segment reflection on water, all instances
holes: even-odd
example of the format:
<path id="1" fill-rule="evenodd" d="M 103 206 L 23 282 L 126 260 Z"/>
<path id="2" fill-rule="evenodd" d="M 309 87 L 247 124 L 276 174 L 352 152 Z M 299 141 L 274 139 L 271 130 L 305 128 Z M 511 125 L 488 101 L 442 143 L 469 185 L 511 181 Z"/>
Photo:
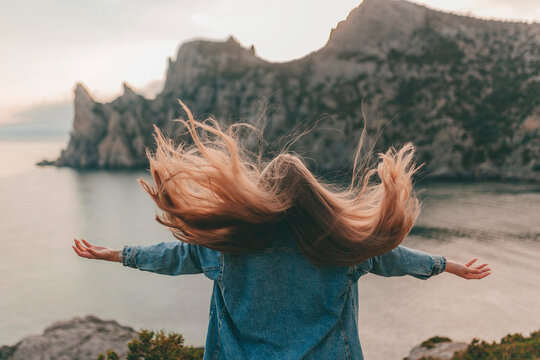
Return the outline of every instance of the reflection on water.
<path id="1" fill-rule="evenodd" d="M 42 143 L 43 148 L 21 143 L 13 146 L 2 143 L 0 149 L 19 149 L 9 155 L 11 163 L 19 163 L 17 172 L 4 169 L 0 176 L 0 243 L 2 247 L 0 266 L 0 344 L 13 344 L 23 336 L 42 332 L 44 327 L 57 320 L 92 314 L 108 319 L 113 318 L 126 325 L 178 331 L 184 333 L 187 343 L 203 345 L 207 326 L 209 299 L 212 284 L 202 276 L 167 277 L 125 268 L 118 264 L 80 259 L 71 250 L 72 237 L 83 237 L 96 243 L 120 249 L 124 244 L 146 244 L 175 240 L 168 231 L 154 220 L 157 208 L 135 179 L 141 176 L 150 178 L 145 171 L 77 171 L 66 168 L 35 168 L 28 159 L 44 157 L 31 154 L 60 145 Z M 538 185 L 494 183 L 442 183 L 420 184 L 423 209 L 417 224 L 404 245 L 464 262 L 476 256 L 493 266 L 493 275 L 481 281 L 464 281 L 445 273 L 427 281 L 410 278 L 385 278 L 369 275 L 360 280 L 359 333 L 367 359 L 402 359 L 411 347 L 433 335 L 443 335 L 465 341 L 475 337 L 495 340 L 510 332 L 528 332 L 540 328 L 540 220 L 540 193 Z"/>

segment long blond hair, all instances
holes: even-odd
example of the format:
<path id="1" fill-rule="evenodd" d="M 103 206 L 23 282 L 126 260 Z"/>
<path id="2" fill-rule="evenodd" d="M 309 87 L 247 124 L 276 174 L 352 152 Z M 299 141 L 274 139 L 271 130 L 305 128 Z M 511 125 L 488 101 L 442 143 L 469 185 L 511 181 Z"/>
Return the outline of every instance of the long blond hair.
<path id="1" fill-rule="evenodd" d="M 176 144 L 170 139 L 166 138 L 156 126 L 154 136 L 157 146 L 155 152 L 146 151 L 155 187 L 140 178 L 140 183 L 163 212 L 156 220 L 170 229 L 178 240 L 232 254 L 240 254 L 262 250 L 272 241 L 277 224 L 286 224 L 295 236 L 297 247 L 313 264 L 347 266 L 361 263 L 371 257 L 385 253 L 399 245 L 410 231 L 419 213 L 419 203 L 413 191 L 412 176 L 417 169 L 412 162 L 414 147 L 410 142 L 398 150 L 391 148 L 384 154 L 380 154 L 377 166 L 364 172 L 358 171 L 360 144 L 354 160 L 353 173 L 350 186 L 345 189 L 318 179 L 297 155 L 283 153 L 265 161 L 249 152 L 241 145 L 234 125 L 223 131 L 217 120 L 196 121 L 187 106 L 181 103 L 187 115 L 187 120 L 177 119 L 185 125 L 194 144 Z M 371 181 L 375 174 L 379 179 L 375 182 Z"/>

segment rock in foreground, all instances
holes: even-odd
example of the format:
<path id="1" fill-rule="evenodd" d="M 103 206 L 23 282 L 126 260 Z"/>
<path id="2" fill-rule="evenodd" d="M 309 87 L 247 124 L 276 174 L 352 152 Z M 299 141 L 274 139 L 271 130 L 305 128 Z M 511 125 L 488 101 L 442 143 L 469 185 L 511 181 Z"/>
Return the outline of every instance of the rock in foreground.
<path id="1" fill-rule="evenodd" d="M 133 328 L 120 325 L 115 321 L 106 321 L 90 315 L 83 318 L 76 317 L 68 321 L 57 322 L 46 328 L 42 335 L 28 336 L 13 346 L 4 346 L 0 348 L 0 360 L 71 360 L 75 359 L 82 360 L 95 360 L 98 354 L 114 348 L 121 358 L 125 358 L 127 351 L 127 345 L 137 334 Z"/>
<path id="2" fill-rule="evenodd" d="M 451 341 L 449 342 L 444 342 L 435 344 L 430 348 L 420 345 L 414 347 L 411 351 L 409 355 L 406 359 L 408 360 L 431 359 L 429 358 L 438 359 L 451 359 L 455 352 L 459 352 L 464 350 L 467 348 L 467 344 L 463 342 L 455 342 Z"/>

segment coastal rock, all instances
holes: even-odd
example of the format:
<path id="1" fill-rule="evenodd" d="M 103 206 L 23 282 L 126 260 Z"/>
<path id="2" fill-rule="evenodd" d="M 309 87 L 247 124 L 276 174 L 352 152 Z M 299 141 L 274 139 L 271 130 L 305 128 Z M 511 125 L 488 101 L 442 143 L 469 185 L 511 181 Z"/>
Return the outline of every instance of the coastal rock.
<path id="1" fill-rule="evenodd" d="M 433 348 L 427 348 L 420 345 L 413 348 L 410 353 L 406 360 L 418 360 L 424 358 L 426 359 L 443 360 L 451 359 L 455 352 L 459 352 L 464 350 L 467 348 L 467 344 L 462 342 L 444 342 L 442 343 L 434 344 Z"/>
<path id="2" fill-rule="evenodd" d="M 154 149 L 153 123 L 176 141 L 188 141 L 180 123 L 171 120 L 183 116 L 177 100 L 182 99 L 200 120 L 212 115 L 225 124 L 241 121 L 259 125 L 263 109 L 265 124 L 264 135 L 270 151 L 283 146 L 283 135 L 294 129 L 315 128 L 296 142 L 292 149 L 315 161 L 316 171 L 323 172 L 349 167 L 363 127 L 367 126 L 368 133 L 378 140 L 374 151 L 384 151 L 389 147 L 412 141 L 417 147 L 417 161 L 424 164 L 422 176 L 464 178 L 492 178 L 540 180 L 540 38 L 540 24 L 519 22 L 484 20 L 437 11 L 402 0 L 365 0 L 332 30 L 328 42 L 323 48 L 300 59 L 284 63 L 272 63 L 257 57 L 253 46 L 244 49 L 233 37 L 224 42 L 195 41 L 182 44 L 175 59 L 170 59 L 163 90 L 151 101 L 124 85 L 123 95 L 109 103 L 96 103 L 82 84 L 75 88 L 75 117 L 69 145 L 53 163 L 60 166 L 108 168 L 149 166 L 143 149 Z"/>
<path id="3" fill-rule="evenodd" d="M 71 360 L 75 359 L 82 360 L 96 360 L 98 353 L 104 353 L 109 349 L 113 349 L 119 354 L 121 358 L 125 358 L 127 351 L 127 343 L 137 336 L 136 331 L 132 328 L 120 325 L 115 321 L 105 321 L 90 315 L 83 318 L 76 317 L 68 321 L 57 322 L 46 328 L 42 335 L 29 336 L 12 346 L 4 346 L 0 348 L 0 360 Z"/>

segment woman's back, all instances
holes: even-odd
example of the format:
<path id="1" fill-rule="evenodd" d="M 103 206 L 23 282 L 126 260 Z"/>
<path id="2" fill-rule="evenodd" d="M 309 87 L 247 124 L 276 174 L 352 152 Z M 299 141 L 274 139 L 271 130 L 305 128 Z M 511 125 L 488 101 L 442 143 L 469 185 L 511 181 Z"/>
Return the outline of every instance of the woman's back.
<path id="1" fill-rule="evenodd" d="M 355 303 L 352 289 L 353 285 L 352 268 L 344 267 L 320 267 L 312 265 L 297 248 L 289 232 L 281 229 L 270 246 L 261 252 L 239 255 L 219 254 L 220 269 L 214 287 L 209 333 L 205 358 L 244 359 L 262 358 L 267 359 L 298 359 L 302 358 L 325 359 L 361 359 L 361 354 L 356 326 Z"/>

